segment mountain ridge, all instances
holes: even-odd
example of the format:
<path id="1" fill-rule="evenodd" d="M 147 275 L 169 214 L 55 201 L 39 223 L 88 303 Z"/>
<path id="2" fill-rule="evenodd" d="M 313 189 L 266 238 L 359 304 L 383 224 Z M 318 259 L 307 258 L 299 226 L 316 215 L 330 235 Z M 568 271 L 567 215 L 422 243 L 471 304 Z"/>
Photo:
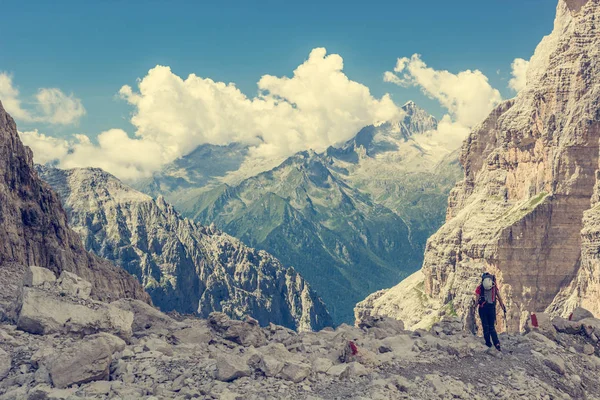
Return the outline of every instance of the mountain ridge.
<path id="1" fill-rule="evenodd" d="M 318 330 L 331 325 L 331 319 L 320 299 L 294 268 L 286 268 L 268 253 L 248 248 L 236 239 L 216 229 L 214 225 L 206 227 L 184 218 L 161 196 L 154 199 L 129 187 L 107 172 L 95 168 L 64 170 L 38 166 L 39 174 L 60 194 L 69 216 L 70 225 L 79 233 L 87 249 L 113 261 L 138 278 L 150 294 L 155 304 L 165 311 L 175 311 L 207 317 L 211 312 L 222 311 L 233 318 L 254 317 L 262 326 L 273 323 L 300 330 Z"/>

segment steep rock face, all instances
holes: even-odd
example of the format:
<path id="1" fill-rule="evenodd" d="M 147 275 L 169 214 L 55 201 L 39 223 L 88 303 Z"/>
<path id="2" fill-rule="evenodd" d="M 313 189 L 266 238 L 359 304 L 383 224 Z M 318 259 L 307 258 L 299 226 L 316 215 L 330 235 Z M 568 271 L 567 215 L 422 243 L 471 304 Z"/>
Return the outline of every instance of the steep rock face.
<path id="1" fill-rule="evenodd" d="M 570 294 L 563 291 L 579 272 L 582 281 L 590 282 L 585 276 L 597 271 L 597 246 L 594 236 L 598 229 L 594 222 L 593 209 L 584 214 L 597 199 L 598 143 L 600 136 L 600 89 L 596 81 L 600 76 L 600 33 L 596 21 L 600 15 L 600 0 L 583 2 L 559 0 L 554 32 L 540 43 L 530 63 L 526 86 L 517 97 L 498 106 L 482 124 L 475 129 L 464 143 L 460 160 L 465 170 L 465 179 L 454 188 L 450 196 L 446 224 L 428 241 L 422 272 L 423 300 L 433 318 L 420 318 L 411 312 L 410 306 L 420 294 L 413 290 L 414 297 L 408 302 L 402 288 L 412 282 L 402 283 L 392 290 L 372 296 L 356 307 L 357 317 L 372 314 L 384 314 L 425 324 L 444 314 L 456 312 L 468 321 L 472 316 L 472 294 L 483 271 L 488 270 L 496 274 L 509 308 L 509 328 L 518 329 L 529 311 L 544 311 L 549 306 L 554 313 L 567 313 L 577 301 L 566 304 L 565 298 L 580 298 L 581 287 L 574 283 Z M 598 285 L 587 285 L 590 294 L 597 290 Z M 582 254 L 582 227 L 584 245 Z"/>
<path id="2" fill-rule="evenodd" d="M 164 311 L 174 310 L 184 313 L 196 313 L 205 317 L 214 311 L 222 311 L 235 318 L 251 316 L 264 325 L 271 322 L 301 330 L 320 329 L 331 324 L 331 319 L 324 305 L 307 283 L 293 268 L 284 268 L 282 264 L 268 253 L 248 248 L 239 241 L 211 227 L 204 227 L 181 217 L 161 196 L 156 200 L 125 185 L 113 176 L 99 169 L 84 169 L 62 170 L 38 166 L 41 177 L 49 183 L 62 198 L 72 226 L 80 234 L 87 249 L 116 263 L 140 279 L 156 305 Z"/>
<path id="3" fill-rule="evenodd" d="M 57 275 L 64 271 L 74 272 L 93 283 L 92 296 L 103 300 L 127 297 L 149 300 L 148 296 L 136 280 L 125 271 L 89 253 L 83 248 L 80 237 L 67 226 L 67 218 L 57 197 L 46 184 L 39 179 L 33 167 L 31 150 L 23 145 L 18 135 L 15 122 L 5 111 L 0 102 L 0 272 L 4 271 L 4 265 L 10 272 L 10 276 L 18 280 L 23 271 L 18 272 L 15 266 L 35 265 L 50 269 Z"/>

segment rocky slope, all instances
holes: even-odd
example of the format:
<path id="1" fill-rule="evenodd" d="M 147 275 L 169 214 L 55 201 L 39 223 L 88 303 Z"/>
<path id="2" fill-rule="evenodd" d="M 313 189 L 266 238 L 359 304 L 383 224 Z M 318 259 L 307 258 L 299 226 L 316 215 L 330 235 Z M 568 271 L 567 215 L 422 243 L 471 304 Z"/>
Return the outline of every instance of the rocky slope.
<path id="1" fill-rule="evenodd" d="M 33 167 L 31 150 L 23 145 L 18 135 L 15 122 L 5 111 L 0 102 L 0 273 L 5 290 L 1 291 L 0 300 L 0 318 L 11 318 L 11 311 L 4 307 L 13 295 L 7 287 L 14 287 L 13 280 L 19 280 L 23 272 L 22 266 L 33 265 L 48 268 L 58 275 L 63 271 L 71 271 L 93 282 L 92 295 L 98 299 L 114 299 L 122 297 L 130 297 L 149 300 L 148 296 L 134 278 L 125 271 L 87 252 L 83 247 L 77 234 L 68 227 L 67 218 L 57 197 L 46 184 L 39 179 Z"/>
<path id="2" fill-rule="evenodd" d="M 122 300 L 108 304 L 79 297 L 86 283 L 73 277 L 58 280 L 33 271 L 18 302 L 21 310 L 17 325 L 0 324 L 0 399 L 225 399 L 434 399 L 512 399 L 600 399 L 600 384 L 596 378 L 600 369 L 599 346 L 600 322 L 581 309 L 569 321 L 538 314 L 538 327 L 529 327 L 526 335 L 501 335 L 504 347 L 503 353 L 484 347 L 482 339 L 461 330 L 462 324 L 454 318 L 440 322 L 429 331 L 406 331 L 401 322 L 384 318 L 370 321 L 359 328 L 346 325 L 317 332 L 295 332 L 276 325 L 260 328 L 253 319 L 246 322 L 231 320 L 221 313 L 212 313 L 207 320 L 190 319 L 176 320 L 137 300 Z M 67 318 L 71 322 L 62 326 L 58 336 L 56 322 Z M 53 307 L 31 307 L 49 303 Z"/>
<path id="3" fill-rule="evenodd" d="M 448 193 L 461 174 L 456 153 L 438 142 L 433 132 L 437 127 L 437 120 L 410 102 L 403 106 L 407 116 L 400 123 L 366 127 L 351 140 L 337 148 L 331 148 L 321 155 L 307 150 L 292 156 L 273 169 L 238 180 L 244 173 L 234 170 L 242 165 L 246 150 L 239 146 L 202 146 L 195 152 L 177 161 L 152 178 L 136 185 L 148 193 L 162 193 L 184 215 L 205 224 L 215 223 L 219 228 L 253 246 L 269 251 L 286 264 L 293 265 L 322 296 L 336 323 L 353 321 L 352 309 L 357 302 L 371 292 L 386 287 L 415 271 L 421 263 L 426 240 L 443 222 Z"/>
<path id="4" fill-rule="evenodd" d="M 375 293 L 356 307 L 357 317 L 382 314 L 404 319 L 412 325 L 430 324 L 442 315 L 455 312 L 466 319 L 470 316 L 472 294 L 483 271 L 488 270 L 496 274 L 509 309 L 509 328 L 518 329 L 531 311 L 549 310 L 555 314 L 567 315 L 577 304 L 585 304 L 598 314 L 598 262 L 597 219 L 600 123 L 600 88 L 597 84 L 600 74 L 600 32 L 596 21 L 600 16 L 600 0 L 559 0 L 553 33 L 542 40 L 530 62 L 526 86 L 517 97 L 498 106 L 482 124 L 475 128 L 463 146 L 460 160 L 466 176 L 453 190 L 449 199 L 446 223 L 428 242 L 422 271 L 389 291 Z M 415 304 L 421 309 L 421 313 L 414 313 Z"/>
<path id="5" fill-rule="evenodd" d="M 129 187 L 113 176 L 99 169 L 82 169 L 62 170 L 46 167 L 38 167 L 40 177 L 50 184 L 62 199 L 71 226 L 81 237 L 88 250 L 115 263 L 137 277 L 151 296 L 154 303 L 164 311 L 177 311 L 181 313 L 195 313 L 205 317 L 214 311 L 221 311 L 234 318 L 253 317 L 262 325 L 275 323 L 294 329 L 305 330 L 320 329 L 333 323 L 321 300 L 299 274 L 292 268 L 286 268 L 268 253 L 249 248 L 236 239 L 212 227 L 205 227 L 183 218 L 161 196 L 156 200 Z"/>

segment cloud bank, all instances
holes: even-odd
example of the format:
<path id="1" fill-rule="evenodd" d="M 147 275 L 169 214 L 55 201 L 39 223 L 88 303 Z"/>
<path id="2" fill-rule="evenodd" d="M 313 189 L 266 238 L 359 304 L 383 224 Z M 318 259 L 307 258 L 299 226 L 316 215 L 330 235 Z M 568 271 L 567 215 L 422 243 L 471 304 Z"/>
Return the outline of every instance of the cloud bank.
<path id="1" fill-rule="evenodd" d="M 334 144 L 348 140 L 365 125 L 402 118 L 403 111 L 386 95 L 380 98 L 373 97 L 367 87 L 348 78 L 343 72 L 343 58 L 336 54 L 328 55 L 324 47 L 312 50 L 307 60 L 295 69 L 292 77 L 265 75 L 258 82 L 258 94 L 254 97 L 247 97 L 232 83 L 218 82 L 192 74 L 184 79 L 173 73 L 169 67 L 157 66 L 138 82 L 137 89 L 125 85 L 118 92 L 134 109 L 131 121 L 136 128 L 135 137 L 131 138 L 122 130 L 112 130 L 99 134 L 97 145 L 80 138 L 58 144 L 54 139 L 35 132 L 23 136 L 25 143 L 35 148 L 34 141 L 41 141 L 47 150 L 53 150 L 61 167 L 98 166 L 124 179 L 147 176 L 165 164 L 187 154 L 204 143 L 221 145 L 237 141 L 252 146 L 252 156 L 262 158 L 287 156 L 306 149 L 321 151 Z M 66 155 L 63 150 L 66 145 L 69 149 Z"/>
<path id="2" fill-rule="evenodd" d="M 387 94 L 379 98 L 373 97 L 368 87 L 349 79 L 343 72 L 343 58 L 336 54 L 328 54 L 323 47 L 310 51 L 309 58 L 296 68 L 291 77 L 263 75 L 257 83 L 257 94 L 252 97 L 245 95 L 232 83 L 219 82 L 192 74 L 184 78 L 174 74 L 168 66 L 156 66 L 137 82 L 137 87 L 123 86 L 118 95 L 133 107 L 131 121 L 135 128 L 134 136 L 120 129 L 111 129 L 97 135 L 97 144 L 84 135 L 74 135 L 68 140 L 49 137 L 37 131 L 21 132 L 22 140 L 34 150 L 36 161 L 42 163 L 53 161 L 63 168 L 94 166 L 102 168 L 126 180 L 149 176 L 166 164 L 189 153 L 202 144 L 225 145 L 236 141 L 251 146 L 251 165 L 262 165 L 269 160 L 279 160 L 300 151 L 310 149 L 321 151 L 351 138 L 364 126 L 402 118 L 403 112 Z M 456 73 L 431 68 L 416 54 L 409 58 L 399 58 L 393 71 L 384 72 L 384 80 L 404 87 L 417 86 L 429 97 L 438 101 L 448 112 L 440 121 L 437 131 L 427 135 L 428 139 L 449 148 L 458 148 L 474 125 L 482 121 L 502 99 L 500 92 L 491 86 L 486 76 L 480 70 L 467 70 Z M 38 104 L 36 115 L 22 107 L 18 91 L 7 74 L 0 74 L 0 95 L 8 111 L 18 119 L 66 125 L 86 113 L 80 101 L 72 95 L 68 96 L 58 89 L 41 89 L 36 96 Z M 527 64 L 526 60 L 516 59 L 512 66 L 511 88 L 518 91 L 524 86 Z"/>
<path id="3" fill-rule="evenodd" d="M 18 89 L 13 84 L 11 75 L 3 72 L 0 75 L 0 97 L 7 112 L 17 119 L 26 122 L 37 122 L 61 125 L 69 125 L 76 124 L 86 112 L 80 99 L 76 98 L 73 94 L 67 95 L 57 88 L 40 88 L 33 98 L 34 108 L 23 108 Z"/>

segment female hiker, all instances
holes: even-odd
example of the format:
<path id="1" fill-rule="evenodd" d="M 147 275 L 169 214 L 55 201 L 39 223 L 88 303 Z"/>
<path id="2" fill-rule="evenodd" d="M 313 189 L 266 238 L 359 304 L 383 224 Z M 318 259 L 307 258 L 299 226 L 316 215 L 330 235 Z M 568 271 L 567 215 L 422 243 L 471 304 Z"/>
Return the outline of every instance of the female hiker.
<path id="1" fill-rule="evenodd" d="M 487 272 L 482 275 L 482 282 L 477 288 L 475 292 L 477 298 L 478 310 L 482 325 L 485 342 L 488 347 L 492 347 L 492 343 L 498 351 L 501 351 L 501 347 L 495 327 L 496 317 L 496 300 L 498 300 L 503 311 L 506 315 L 506 308 L 500 296 L 499 289 L 496 283 L 495 276 Z"/>

